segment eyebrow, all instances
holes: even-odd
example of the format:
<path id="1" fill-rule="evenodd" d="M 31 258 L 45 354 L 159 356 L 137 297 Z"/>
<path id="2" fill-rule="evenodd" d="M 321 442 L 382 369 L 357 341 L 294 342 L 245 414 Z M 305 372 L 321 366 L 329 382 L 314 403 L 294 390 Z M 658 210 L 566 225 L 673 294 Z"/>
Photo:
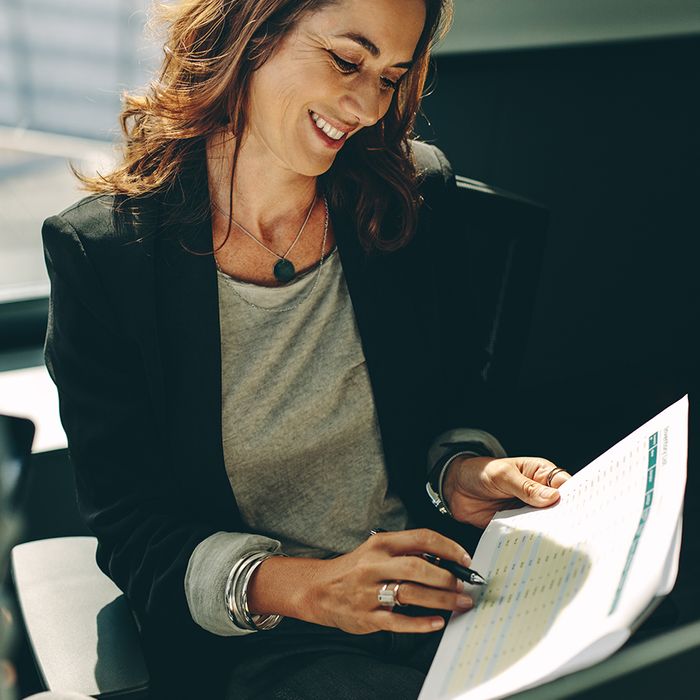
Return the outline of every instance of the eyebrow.
<path id="1" fill-rule="evenodd" d="M 365 36 L 359 33 L 352 32 L 335 35 L 340 38 L 346 38 L 351 40 L 358 44 L 371 54 L 375 58 L 380 56 L 381 52 L 377 45 L 370 40 Z M 402 68 L 409 68 L 413 65 L 414 61 L 410 61 L 398 63 L 391 67 Z"/>

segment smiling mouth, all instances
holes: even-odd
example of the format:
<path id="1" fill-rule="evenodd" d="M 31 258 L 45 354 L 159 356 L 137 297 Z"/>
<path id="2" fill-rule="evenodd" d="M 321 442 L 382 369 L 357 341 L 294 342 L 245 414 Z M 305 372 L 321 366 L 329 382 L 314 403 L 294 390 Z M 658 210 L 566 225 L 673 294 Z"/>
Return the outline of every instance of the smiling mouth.
<path id="1" fill-rule="evenodd" d="M 333 141 L 339 142 L 345 139 L 348 133 L 334 127 L 319 115 L 313 111 L 309 111 L 310 116 L 316 127 L 320 131 Z"/>

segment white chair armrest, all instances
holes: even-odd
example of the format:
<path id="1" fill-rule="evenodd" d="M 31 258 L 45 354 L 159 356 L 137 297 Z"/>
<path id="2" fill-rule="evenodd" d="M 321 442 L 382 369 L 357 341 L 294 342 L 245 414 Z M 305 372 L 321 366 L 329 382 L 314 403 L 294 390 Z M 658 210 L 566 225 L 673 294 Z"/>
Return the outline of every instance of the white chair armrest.
<path id="1" fill-rule="evenodd" d="M 149 679 L 134 618 L 126 598 L 111 580 L 100 571 L 95 560 L 97 542 L 94 537 L 66 537 L 24 543 L 13 547 L 11 559 L 12 571 L 20 610 L 37 667 L 46 688 L 51 691 L 79 693 L 99 698 L 117 694 L 121 697 L 145 697 Z"/>

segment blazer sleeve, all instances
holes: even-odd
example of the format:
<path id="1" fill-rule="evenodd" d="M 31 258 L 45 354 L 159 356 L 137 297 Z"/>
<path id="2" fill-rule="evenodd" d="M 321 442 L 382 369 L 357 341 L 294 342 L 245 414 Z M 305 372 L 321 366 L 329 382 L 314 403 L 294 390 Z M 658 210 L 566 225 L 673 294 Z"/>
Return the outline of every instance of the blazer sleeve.
<path id="1" fill-rule="evenodd" d="M 122 329 L 86 253 L 80 234 L 64 216 L 48 218 L 42 230 L 46 264 L 51 283 L 50 301 L 44 360 L 58 391 L 61 420 L 67 436 L 70 456 L 74 467 L 79 510 L 85 522 L 98 539 L 97 564 L 128 597 L 138 617 L 144 616 L 170 626 L 193 626 L 186 600 L 184 582 L 188 562 L 196 546 L 216 531 L 211 525 L 188 518 L 188 507 L 161 476 L 168 473 L 159 444 L 155 415 L 137 345 Z"/>

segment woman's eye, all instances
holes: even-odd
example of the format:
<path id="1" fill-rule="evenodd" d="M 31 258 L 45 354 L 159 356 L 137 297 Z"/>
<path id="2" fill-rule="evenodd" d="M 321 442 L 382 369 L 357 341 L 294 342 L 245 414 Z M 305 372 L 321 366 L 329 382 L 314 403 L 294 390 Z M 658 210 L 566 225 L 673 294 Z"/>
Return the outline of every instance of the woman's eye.
<path id="1" fill-rule="evenodd" d="M 340 71 L 347 74 L 356 72 L 359 68 L 359 64 L 353 63 L 345 60 L 333 52 L 329 50 L 330 55 Z M 393 81 L 383 76 L 381 79 L 383 90 L 397 90 L 400 81 Z"/>
<path id="2" fill-rule="evenodd" d="M 358 67 L 358 64 L 346 61 L 338 56 L 338 55 L 331 51 L 329 53 L 336 64 L 341 71 L 345 73 L 350 73 L 356 71 Z"/>

